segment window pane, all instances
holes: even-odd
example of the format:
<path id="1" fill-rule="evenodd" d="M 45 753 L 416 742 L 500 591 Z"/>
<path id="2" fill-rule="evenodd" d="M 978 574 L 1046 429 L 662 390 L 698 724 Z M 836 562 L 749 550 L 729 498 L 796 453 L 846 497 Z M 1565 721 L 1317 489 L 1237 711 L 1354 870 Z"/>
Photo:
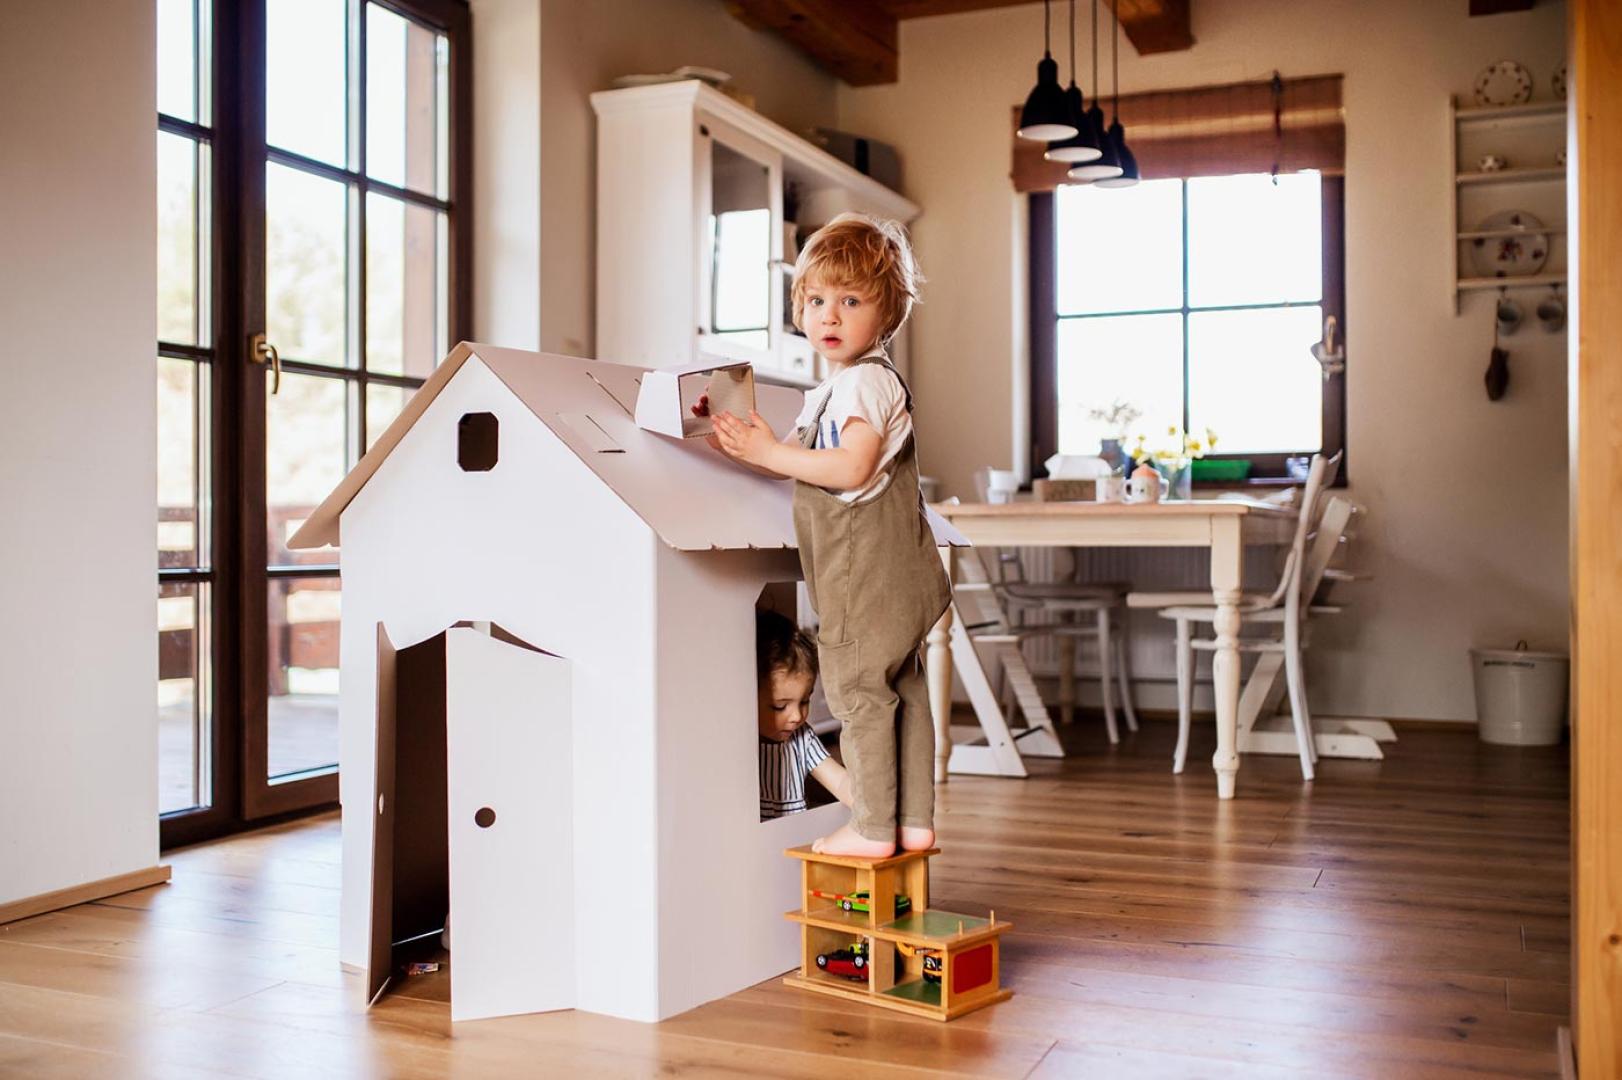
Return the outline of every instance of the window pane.
<path id="1" fill-rule="evenodd" d="M 314 769 L 335 767 L 338 760 L 338 706 L 340 583 L 336 578 L 273 579 L 268 583 L 269 643 L 268 759 L 267 776 L 272 779 Z"/>
<path id="2" fill-rule="evenodd" d="M 439 48 L 442 37 L 376 4 L 367 4 L 367 88 L 366 165 L 368 174 L 387 183 L 427 193 L 443 194 L 438 185 L 439 132 L 445 103 L 441 97 L 441 70 L 449 54 Z"/>
<path id="3" fill-rule="evenodd" d="M 1175 314 L 1092 317 L 1060 320 L 1058 338 L 1058 451 L 1071 454 L 1096 454 L 1102 438 L 1158 432 L 1182 422 L 1182 316 Z M 1090 410 L 1108 410 L 1116 403 L 1126 403 L 1142 414 L 1123 431 L 1113 430 L 1106 421 L 1089 417 Z"/>
<path id="4" fill-rule="evenodd" d="M 772 277 L 769 271 L 770 237 L 770 209 L 723 210 L 710 218 L 714 234 L 714 298 L 713 328 L 716 337 L 763 349 L 769 347 L 769 308 Z"/>
<path id="5" fill-rule="evenodd" d="M 267 7 L 266 138 L 271 145 L 335 165 L 346 165 L 347 65 L 347 17 L 345 0 L 270 0 Z"/>
<path id="6" fill-rule="evenodd" d="M 189 360 L 159 358 L 157 376 L 158 542 L 160 568 L 182 568 L 206 565 L 206 539 L 200 518 L 200 420 L 206 407 L 208 367 Z"/>
<path id="7" fill-rule="evenodd" d="M 193 0 L 157 0 L 157 108 L 160 113 L 190 121 L 198 121 L 196 106 L 196 74 L 195 51 L 196 42 Z"/>
<path id="8" fill-rule="evenodd" d="M 396 418 L 414 391 L 409 389 L 378 383 L 369 383 L 366 392 L 366 433 L 368 450 Z"/>
<path id="9" fill-rule="evenodd" d="M 1124 189 L 1100 189 L 1087 186 L 1060 186 L 1056 195 L 1058 313 L 1068 314 L 1181 308 L 1182 302 L 1182 207 L 1181 180 L 1171 179 L 1144 182 Z"/>
<path id="10" fill-rule="evenodd" d="M 1190 429 L 1199 434 L 1209 426 L 1219 437 L 1219 453 L 1316 452 L 1322 445 L 1322 373 L 1308 349 L 1321 338 L 1322 309 L 1316 305 L 1307 307 L 1192 313 L 1189 320 Z"/>
<path id="11" fill-rule="evenodd" d="M 267 373 L 266 420 L 266 494 L 267 558 L 270 565 L 329 563 L 334 561 L 333 549 L 288 551 L 286 542 L 320 502 L 333 490 L 346 474 L 350 426 L 348 385 L 343 379 L 284 373 L 279 394 L 270 396 Z"/>
<path id="12" fill-rule="evenodd" d="M 346 271 L 347 221 L 345 184 L 274 164 L 267 164 L 266 185 L 266 310 L 268 338 L 285 357 L 343 366 L 347 355 L 346 340 L 347 275 Z"/>
<path id="13" fill-rule="evenodd" d="M 1199 178 L 1188 180 L 1189 302 L 1192 307 L 1321 300 L 1322 295 L 1320 178 L 1316 172 L 1281 175 L 1276 185 L 1268 174 Z"/>
<path id="14" fill-rule="evenodd" d="M 158 601 L 159 677 L 157 686 L 159 725 L 159 813 L 210 805 L 212 797 L 209 763 L 210 716 L 208 623 L 209 587 L 201 583 L 160 584 Z"/>
<path id="15" fill-rule="evenodd" d="M 157 136 L 158 230 L 157 261 L 158 289 L 158 340 L 181 344 L 197 344 L 198 276 L 198 199 L 197 144 L 185 137 L 159 132 Z"/>
<path id="16" fill-rule="evenodd" d="M 445 254 L 439 243 L 439 212 L 374 193 L 366 198 L 367 227 L 366 342 L 368 370 L 425 377 L 432 372 L 445 350 L 439 300 L 441 278 L 445 276 Z"/>

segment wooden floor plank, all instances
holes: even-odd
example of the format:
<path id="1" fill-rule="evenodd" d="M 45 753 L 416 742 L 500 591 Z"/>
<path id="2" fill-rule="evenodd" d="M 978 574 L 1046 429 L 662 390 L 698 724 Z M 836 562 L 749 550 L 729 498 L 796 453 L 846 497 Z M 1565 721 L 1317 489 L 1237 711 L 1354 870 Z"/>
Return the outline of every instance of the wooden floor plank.
<path id="1" fill-rule="evenodd" d="M 1028 780 L 956 777 L 938 793 L 941 854 L 932 865 L 932 896 L 939 906 L 1009 919 L 1002 973 L 1015 998 L 947 1024 L 845 1004 L 768 981 L 654 1026 L 570 1012 L 451 1025 L 443 976 L 411 980 L 368 1011 L 358 976 L 337 965 L 341 830 L 335 813 L 169 854 L 173 883 L 0 927 L 0 1074 L 47 1077 L 159 1076 L 330 1077 L 765 1075 L 820 1080 L 836 1075 L 1163 1078 L 1555 1076 L 1554 1029 L 1566 1022 L 1569 999 L 1569 849 L 1565 752 L 1484 747 L 1467 732 L 1405 732 L 1383 763 L 1324 761 L 1314 784 L 1302 784 L 1294 759 L 1246 757 L 1233 803 L 1213 799 L 1210 725 L 1197 725 L 1189 771 L 1171 776 L 1172 725 L 1151 722 L 1110 748 L 1093 718 L 1062 731 L 1073 757 L 1031 762 Z"/>

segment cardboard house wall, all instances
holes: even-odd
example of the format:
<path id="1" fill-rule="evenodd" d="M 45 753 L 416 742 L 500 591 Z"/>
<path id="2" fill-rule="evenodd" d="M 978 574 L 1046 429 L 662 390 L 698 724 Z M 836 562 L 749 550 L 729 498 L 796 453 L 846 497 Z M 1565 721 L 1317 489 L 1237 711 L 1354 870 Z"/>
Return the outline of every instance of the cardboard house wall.
<path id="1" fill-rule="evenodd" d="M 569 664 L 573 858 L 551 867 L 549 888 L 571 892 L 573 926 L 565 936 L 538 922 L 520 895 L 500 909 L 501 935 L 544 935 L 552 948 L 573 950 L 574 1007 L 626 1018 L 655 1021 L 745 987 L 795 964 L 795 929 L 781 918 L 798 896 L 797 870 L 780 852 L 836 827 L 845 812 L 836 804 L 766 823 L 758 822 L 758 761 L 755 746 L 754 610 L 764 585 L 798 580 L 787 485 L 765 480 L 721 460 L 704 444 L 667 439 L 637 429 L 633 417 L 640 368 L 463 343 L 456 348 L 351 474 L 293 537 L 292 547 L 340 540 L 345 597 L 341 635 L 340 748 L 343 854 L 340 960 L 360 969 L 368 962 L 376 743 L 378 627 L 402 650 L 464 620 L 489 621 Z M 465 472 L 457 463 L 458 425 L 464 414 L 493 413 L 498 422 L 498 464 L 487 472 Z M 756 406 L 779 433 L 787 431 L 802 399 L 797 391 L 763 385 Z M 936 518 L 941 538 L 962 542 Z"/>

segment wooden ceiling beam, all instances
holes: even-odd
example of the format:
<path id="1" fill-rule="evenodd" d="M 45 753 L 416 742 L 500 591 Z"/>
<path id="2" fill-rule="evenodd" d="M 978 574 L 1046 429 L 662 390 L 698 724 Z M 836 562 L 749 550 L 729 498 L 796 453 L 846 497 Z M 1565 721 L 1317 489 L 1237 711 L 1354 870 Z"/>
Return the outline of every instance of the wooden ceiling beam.
<path id="1" fill-rule="evenodd" d="M 1535 0 L 1469 0 L 1469 16 L 1474 17 L 1530 10 L 1534 5 Z"/>
<path id="2" fill-rule="evenodd" d="M 818 64 L 854 87 L 893 83 L 898 79 L 898 35 L 896 18 L 880 4 L 854 0 L 727 0 L 727 8 L 734 16 L 754 29 L 773 31 L 815 59 Z"/>
<path id="3" fill-rule="evenodd" d="M 774 32 L 813 58 L 822 67 L 855 87 L 892 83 L 898 79 L 898 22 L 904 19 L 954 14 L 1026 4 L 1031 0 L 725 0 L 728 11 L 751 28 Z M 1186 50 L 1193 44 L 1190 16 L 1191 0 L 1101 0 L 1106 10 L 1118 5 L 1121 29 L 1139 55 Z M 1109 32 L 1107 13 L 1101 21 L 1100 35 Z M 1522 0 L 1495 0 L 1512 3 Z"/>

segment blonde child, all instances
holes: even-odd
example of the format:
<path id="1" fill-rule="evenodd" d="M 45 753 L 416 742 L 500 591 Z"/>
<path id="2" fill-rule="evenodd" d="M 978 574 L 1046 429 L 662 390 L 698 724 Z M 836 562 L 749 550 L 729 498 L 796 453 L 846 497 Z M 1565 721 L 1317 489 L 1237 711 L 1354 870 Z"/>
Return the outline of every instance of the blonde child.
<path id="1" fill-rule="evenodd" d="M 813 778 L 844 804 L 850 805 L 848 772 L 829 755 L 808 722 L 811 696 L 818 673 L 816 646 L 809 636 L 787 617 L 767 610 L 756 615 L 760 789 L 760 818 L 767 820 L 807 810 L 806 776 Z"/>
<path id="2" fill-rule="evenodd" d="M 828 362 L 829 378 L 808 393 L 794 433 L 780 441 L 760 416 L 716 415 L 713 444 L 733 459 L 766 475 L 795 480 L 794 519 L 804 578 L 820 623 L 817 643 L 826 697 L 841 727 L 841 751 L 850 778 L 851 822 L 813 845 L 821 852 L 876 857 L 933 846 L 933 730 L 920 645 L 949 602 L 949 589 L 920 497 L 910 392 L 887 356 L 886 346 L 910 314 L 920 280 L 907 239 L 898 224 L 842 213 L 811 237 L 798 258 L 792 289 L 794 321 Z"/>

